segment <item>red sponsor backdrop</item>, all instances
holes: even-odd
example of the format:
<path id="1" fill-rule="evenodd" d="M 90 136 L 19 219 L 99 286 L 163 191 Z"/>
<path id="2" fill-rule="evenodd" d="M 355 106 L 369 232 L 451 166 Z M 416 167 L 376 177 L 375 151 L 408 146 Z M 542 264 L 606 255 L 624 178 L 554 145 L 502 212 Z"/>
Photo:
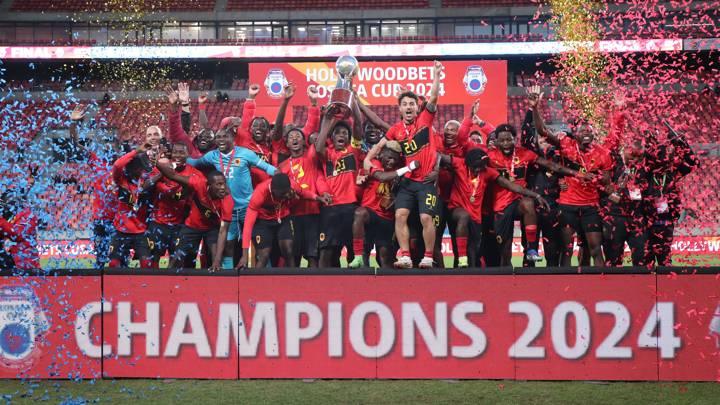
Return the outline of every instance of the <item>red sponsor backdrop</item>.
<path id="1" fill-rule="evenodd" d="M 715 275 L 632 275 L 467 275 L 324 275 L 318 272 L 302 275 L 189 276 L 171 275 L 104 275 L 104 314 L 100 310 L 100 278 L 92 277 L 4 278 L 2 285 L 30 287 L 51 328 L 38 336 L 40 352 L 32 363 L 13 368 L 7 365 L 8 355 L 0 352 L 2 377 L 98 378 L 100 369 L 98 328 L 102 317 L 104 344 L 103 373 L 104 377 L 195 378 L 461 378 L 556 380 L 716 380 L 718 376 L 718 335 L 720 331 L 720 314 L 713 320 L 720 298 L 720 279 Z M 18 304 L 24 294 L 4 289 L 0 306 L 0 348 L 19 347 L 1 331 L 8 323 L 7 308 L 27 310 Z"/>
<path id="2" fill-rule="evenodd" d="M 441 77 L 440 104 L 459 104 L 470 106 L 477 97 L 481 100 L 479 116 L 495 125 L 507 121 L 507 63 L 503 60 L 478 60 L 474 61 L 444 61 L 445 71 Z M 267 63 L 249 63 L 249 82 L 260 84 L 261 91 L 256 100 L 259 106 L 278 108 L 282 99 L 278 94 L 283 80 L 294 83 L 297 87 L 296 94 L 291 100 L 290 104 L 303 106 L 309 104 L 305 95 L 308 85 L 317 85 L 320 97 L 326 100 L 338 80 L 334 61 L 328 62 Z M 404 86 L 422 95 L 428 95 L 433 81 L 432 63 L 427 61 L 400 61 L 382 62 L 360 61 L 359 71 L 353 83 L 358 94 L 364 103 L 372 105 L 397 105 L 396 95 L 397 86 Z M 486 82 L 482 91 L 475 91 L 481 89 L 484 75 Z"/>
<path id="3" fill-rule="evenodd" d="M 233 344 L 238 324 L 225 315 L 237 316 L 238 288 L 238 278 L 218 276 L 135 276 L 113 275 L 104 277 L 104 299 L 111 304 L 111 311 L 104 314 L 103 325 L 105 343 L 111 346 L 103 366 L 104 377 L 206 378 L 218 379 L 237 379 L 238 361 L 237 346 Z M 218 338 L 219 334 L 229 338 L 225 351 Z M 130 344 L 123 338 L 130 333 Z"/>
<path id="4" fill-rule="evenodd" d="M 80 349 L 88 349 L 88 344 L 99 345 L 101 320 L 99 316 L 91 316 L 88 308 L 99 304 L 101 296 L 101 276 L 76 276 L 72 277 L 0 277 L 0 378 L 58 378 L 65 379 L 88 378 L 99 378 L 101 371 L 100 356 Z"/>

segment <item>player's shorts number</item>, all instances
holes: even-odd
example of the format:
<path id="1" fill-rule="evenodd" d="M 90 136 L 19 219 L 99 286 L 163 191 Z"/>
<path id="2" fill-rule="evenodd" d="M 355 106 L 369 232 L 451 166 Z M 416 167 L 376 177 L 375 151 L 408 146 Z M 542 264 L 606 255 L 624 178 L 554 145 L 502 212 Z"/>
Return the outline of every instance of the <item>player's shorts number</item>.
<path id="1" fill-rule="evenodd" d="M 425 201 L 425 205 L 431 207 L 435 207 L 437 202 L 437 196 L 436 196 L 432 194 L 427 194 L 426 200 Z"/>

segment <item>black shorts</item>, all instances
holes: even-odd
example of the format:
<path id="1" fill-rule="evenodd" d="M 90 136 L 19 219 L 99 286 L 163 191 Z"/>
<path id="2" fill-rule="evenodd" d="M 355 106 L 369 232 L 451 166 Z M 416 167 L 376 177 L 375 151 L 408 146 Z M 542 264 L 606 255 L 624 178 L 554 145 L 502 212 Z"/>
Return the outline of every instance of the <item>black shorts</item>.
<path id="1" fill-rule="evenodd" d="M 330 248 L 335 248 L 345 246 L 352 246 L 352 225 L 354 218 L 354 213 L 357 206 L 355 203 L 321 207 L 320 220 L 319 249 Z"/>
<path id="2" fill-rule="evenodd" d="M 559 204 L 558 209 L 561 227 L 571 227 L 577 234 L 585 234 L 589 232 L 602 232 L 602 222 L 597 206 L 579 206 Z"/>
<path id="3" fill-rule="evenodd" d="M 502 244 L 512 239 L 513 235 L 515 220 L 520 218 L 520 213 L 518 208 L 521 199 L 517 199 L 507 206 L 503 211 L 494 213 L 493 218 L 493 227 L 495 234 L 497 243 Z"/>
<path id="4" fill-rule="evenodd" d="M 421 214 L 427 214 L 435 217 L 439 211 L 439 202 L 437 188 L 434 184 L 427 184 L 404 178 L 400 182 L 395 201 L 395 205 L 396 209 L 407 209 L 411 211 L 415 209 Z"/>
<path id="5" fill-rule="evenodd" d="M 123 265 L 127 265 L 130 258 L 130 249 L 133 249 L 137 260 L 147 259 L 151 257 L 148 238 L 145 233 L 135 234 L 130 234 L 117 231 L 114 235 L 110 243 L 109 258 L 111 260 L 120 260 Z"/>
<path id="6" fill-rule="evenodd" d="M 291 220 L 293 239 L 293 249 L 296 256 L 301 256 L 307 258 L 318 258 L 318 246 L 320 219 L 320 214 L 309 214 L 311 215 L 294 216 Z"/>
<path id="7" fill-rule="evenodd" d="M 377 249 L 382 247 L 393 248 L 395 244 L 394 239 L 394 221 L 380 217 L 377 213 L 368 208 L 369 220 L 365 225 L 365 242 L 366 246 L 375 246 Z"/>
<path id="8" fill-rule="evenodd" d="M 147 236 L 148 234 L 149 247 L 153 256 L 153 260 L 159 260 L 167 250 L 170 256 L 172 256 L 175 250 L 176 242 L 181 231 L 182 224 L 171 225 L 152 222 L 148 226 Z"/>
<path id="9" fill-rule="evenodd" d="M 218 243 L 219 228 L 215 228 L 207 231 L 203 231 L 191 228 L 185 225 L 182 225 L 178 236 L 175 241 L 175 249 L 173 257 L 176 261 L 183 264 L 183 267 L 192 267 L 193 261 L 197 256 L 201 240 L 210 253 L 209 247 Z"/>
<path id="10" fill-rule="evenodd" d="M 286 217 L 279 222 L 276 220 L 257 219 L 253 227 L 252 233 L 253 243 L 256 249 L 271 249 L 275 245 L 277 241 L 284 240 L 293 240 L 293 235 L 290 218 Z"/>

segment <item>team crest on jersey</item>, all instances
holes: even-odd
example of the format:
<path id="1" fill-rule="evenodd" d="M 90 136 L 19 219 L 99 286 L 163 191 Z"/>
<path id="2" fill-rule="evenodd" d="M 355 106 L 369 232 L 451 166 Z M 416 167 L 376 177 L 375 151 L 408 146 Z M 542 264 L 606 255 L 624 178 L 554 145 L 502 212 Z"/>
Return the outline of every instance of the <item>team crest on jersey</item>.
<path id="1" fill-rule="evenodd" d="M 476 65 L 472 65 L 467 68 L 465 75 L 463 79 L 463 83 L 465 87 L 467 93 L 472 96 L 477 96 L 483 93 L 488 80 L 486 75 L 484 71 L 481 66 Z"/>
<path id="2" fill-rule="evenodd" d="M 259 245 L 261 243 L 262 239 L 261 235 L 256 235 L 255 240 L 256 244 Z"/>
<path id="3" fill-rule="evenodd" d="M 270 69 L 267 75 L 264 83 L 268 96 L 272 98 L 277 99 L 282 97 L 284 87 L 288 84 L 288 82 L 284 74 L 284 71 L 280 69 Z"/>
<path id="4" fill-rule="evenodd" d="M 38 298 L 30 286 L 5 286 L 0 289 L 0 367 L 18 370 L 25 370 L 33 366 L 42 354 L 39 338 L 49 329 L 50 325 L 40 306 Z"/>
<path id="5" fill-rule="evenodd" d="M 232 165 L 235 166 L 240 166 L 241 162 L 241 158 L 236 158 L 232 161 Z"/>
<path id="6" fill-rule="evenodd" d="M 320 241 L 324 241 L 326 238 L 326 237 L 325 233 L 320 233 L 319 238 Z"/>

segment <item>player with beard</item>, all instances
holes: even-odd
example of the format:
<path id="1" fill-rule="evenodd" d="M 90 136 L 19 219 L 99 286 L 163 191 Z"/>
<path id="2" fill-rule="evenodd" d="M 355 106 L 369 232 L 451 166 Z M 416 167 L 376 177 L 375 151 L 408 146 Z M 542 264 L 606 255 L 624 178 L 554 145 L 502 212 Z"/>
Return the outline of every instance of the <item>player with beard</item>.
<path id="1" fill-rule="evenodd" d="M 316 194 L 322 194 L 327 204 L 331 203 L 332 199 L 327 192 L 323 193 L 318 192 L 318 182 L 322 175 L 318 165 L 318 159 L 314 144 L 307 147 L 307 142 L 303 131 L 298 128 L 292 128 L 286 134 L 286 145 L 290 156 L 279 164 L 278 169 L 289 176 L 293 183 L 298 185 L 301 190 Z M 300 263 L 302 256 L 306 259 L 310 268 L 318 268 L 318 246 L 320 218 L 320 204 L 316 201 L 303 199 L 290 206 L 290 212 L 293 231 L 293 250 L 296 263 Z"/>
<path id="2" fill-rule="evenodd" d="M 574 241 L 576 234 L 584 234 L 588 249 L 595 266 L 601 267 L 605 265 L 602 249 L 602 222 L 598 211 L 600 182 L 607 178 L 607 173 L 612 167 L 612 161 L 609 151 L 601 146 L 594 143 L 595 137 L 595 131 L 588 123 L 580 122 L 574 127 L 575 139 L 566 136 L 562 138 L 551 132 L 545 125 L 539 109 L 539 105 L 543 94 L 537 85 L 527 91 L 533 111 L 533 119 L 539 134 L 546 137 L 549 143 L 557 147 L 565 165 L 579 171 L 584 175 L 589 173 L 594 174 L 595 181 L 589 181 L 581 177 L 566 177 L 565 182 L 567 186 L 566 190 L 561 189 L 558 204 L 559 215 L 561 220 L 562 252 L 561 266 L 570 266 Z"/>
<path id="3" fill-rule="evenodd" d="M 352 224 L 355 210 L 357 206 L 356 181 L 362 159 L 362 151 L 352 145 L 351 137 L 359 142 L 361 138 L 360 130 L 353 131 L 348 124 L 337 117 L 338 109 L 331 104 L 327 109 L 323 118 L 319 135 L 315 141 L 315 148 L 320 166 L 325 168 L 325 177 L 329 193 L 332 197 L 332 201 L 328 206 L 322 207 L 320 215 L 319 264 L 321 268 L 338 267 L 342 246 L 352 246 Z M 332 142 L 328 147 L 327 138 L 332 131 Z M 359 125 L 358 119 L 354 124 Z"/>
<path id="4" fill-rule="evenodd" d="M 113 164 L 112 171 L 113 180 L 117 188 L 117 209 L 113 223 L 116 230 L 110 245 L 110 267 L 127 267 L 131 248 L 135 251 L 135 255 L 140 261 L 140 268 L 149 268 L 153 266 L 148 240 L 146 236 L 149 199 L 147 192 L 142 188 L 143 176 L 147 170 L 142 160 L 147 159 L 146 153 L 153 148 L 151 142 L 147 142 L 121 157 Z"/>
<path id="5" fill-rule="evenodd" d="M 192 140 L 183 128 L 181 122 L 180 98 L 178 93 L 171 86 L 166 86 L 165 91 L 170 107 L 168 112 L 169 134 L 169 141 L 172 143 L 182 143 L 187 145 L 189 158 L 199 158 L 214 148 L 214 134 L 212 130 L 204 127 Z"/>
<path id="6" fill-rule="evenodd" d="M 264 268 L 270 263 L 272 248 L 278 244 L 284 267 L 294 267 L 298 265 L 293 249 L 292 225 L 290 218 L 290 206 L 305 200 L 326 203 L 326 199 L 307 189 L 302 189 L 300 184 L 292 182 L 289 176 L 284 173 L 278 173 L 257 186 L 249 202 L 246 219 L 243 230 L 242 244 L 243 252 L 236 269 L 247 267 L 251 240 L 256 250 L 256 261 L 254 268 Z M 272 266 L 278 266 L 278 263 L 272 262 Z"/>
<path id="7" fill-rule="evenodd" d="M 153 255 L 153 267 L 159 267 L 159 259 L 167 252 L 172 257 L 174 253 L 176 244 L 191 200 L 191 193 L 189 188 L 171 180 L 163 175 L 156 167 L 147 181 L 146 188 L 152 191 L 153 196 L 152 203 L 154 211 L 147 231 L 150 248 Z M 188 177 L 201 172 L 186 163 L 188 156 L 187 144 L 177 143 L 172 145 L 170 156 L 171 164 L 177 175 Z"/>
<path id="8" fill-rule="evenodd" d="M 430 268 L 434 266 L 433 254 L 436 236 L 436 220 L 438 220 L 437 188 L 434 179 L 428 182 L 428 175 L 435 170 L 438 162 L 436 140 L 432 133 L 432 125 L 437 108 L 440 81 L 444 68 L 440 61 L 434 61 L 433 83 L 430 93 L 430 97 L 423 110 L 419 115 L 418 96 L 411 92 L 404 92 L 398 97 L 400 113 L 402 120 L 387 130 L 386 136 L 371 149 L 364 161 L 365 171 L 372 169 L 372 161 L 389 140 L 397 140 L 401 145 L 407 162 L 420 161 L 420 168 L 401 180 L 395 202 L 396 206 L 395 217 L 395 232 L 400 248 L 395 266 L 401 268 L 411 268 L 413 264 L 410 254 L 410 239 L 408 221 L 411 210 L 417 208 L 420 218 L 425 249 L 424 256 L 419 264 L 419 268 Z"/>
<path id="9" fill-rule="evenodd" d="M 410 165 L 401 168 L 402 157 L 400 144 L 395 141 L 389 141 L 378 156 L 379 160 L 372 161 L 374 165 L 366 179 L 357 179 L 365 183 L 360 207 L 356 209 L 352 227 L 353 235 L 353 248 L 355 257 L 348 267 L 356 268 L 365 266 L 364 253 L 375 246 L 377 260 L 381 268 L 391 268 L 394 260 L 392 256 L 394 245 L 393 235 L 394 231 L 394 190 L 397 185 L 397 180 L 418 167 L 418 161 L 413 161 Z"/>
<path id="10" fill-rule="evenodd" d="M 276 168 L 263 161 L 254 153 L 247 149 L 234 145 L 234 133 L 222 127 L 215 136 L 216 149 L 209 152 L 197 159 L 188 159 L 188 163 L 193 166 L 212 166 L 223 174 L 234 203 L 231 225 L 227 233 L 228 243 L 223 243 L 225 254 L 223 261 L 223 268 L 232 268 L 234 255 L 237 251 L 235 246 L 239 240 L 242 232 L 246 209 L 253 191 L 253 187 L 250 172 L 250 167 L 257 167 L 271 175 L 275 173 Z"/>
<path id="11" fill-rule="evenodd" d="M 218 171 L 212 171 L 208 173 L 207 177 L 196 171 L 187 176 L 176 171 L 171 164 L 170 160 L 163 158 L 158 161 L 157 168 L 168 179 L 189 189 L 191 193 L 190 211 L 182 226 L 176 243 L 175 250 L 170 262 L 169 268 L 186 268 L 193 267 L 193 261 L 197 255 L 200 242 L 209 247 L 213 263 L 209 266 L 209 271 L 216 271 L 223 268 L 223 254 L 233 214 L 233 200 L 230 194 L 224 175 Z"/>
<path id="12" fill-rule="evenodd" d="M 518 194 L 496 185 L 492 189 L 494 201 L 493 206 L 494 218 L 493 225 L 501 255 L 500 266 L 510 266 L 512 254 L 511 247 L 515 219 L 521 219 L 523 236 L 527 243 L 527 249 L 525 253 L 525 260 L 533 262 L 541 261 L 542 257 L 538 253 L 537 222 L 536 208 L 532 199 L 522 197 Z M 527 186 L 527 175 L 529 166 L 536 165 L 563 175 L 576 177 L 588 181 L 592 180 L 593 175 L 579 172 L 562 166 L 555 162 L 548 160 L 521 146 L 516 146 L 516 131 L 510 124 L 502 124 L 495 129 L 496 139 L 495 147 L 489 149 L 488 153 L 489 161 L 488 165 L 499 172 L 501 176 L 523 188 Z"/>
<path id="13" fill-rule="evenodd" d="M 485 151 L 480 148 L 473 148 L 467 152 L 464 158 L 441 155 L 442 164 L 454 171 L 455 176 L 448 205 L 456 227 L 455 231 L 459 253 L 458 267 L 479 266 L 479 247 L 482 237 L 482 206 L 487 186 L 491 184 L 495 187 L 499 187 L 510 192 L 521 194 L 535 200 L 543 207 L 547 207 L 547 202 L 538 194 L 523 187 L 519 183 L 511 181 L 504 177 L 496 170 L 488 165 L 489 159 Z"/>

